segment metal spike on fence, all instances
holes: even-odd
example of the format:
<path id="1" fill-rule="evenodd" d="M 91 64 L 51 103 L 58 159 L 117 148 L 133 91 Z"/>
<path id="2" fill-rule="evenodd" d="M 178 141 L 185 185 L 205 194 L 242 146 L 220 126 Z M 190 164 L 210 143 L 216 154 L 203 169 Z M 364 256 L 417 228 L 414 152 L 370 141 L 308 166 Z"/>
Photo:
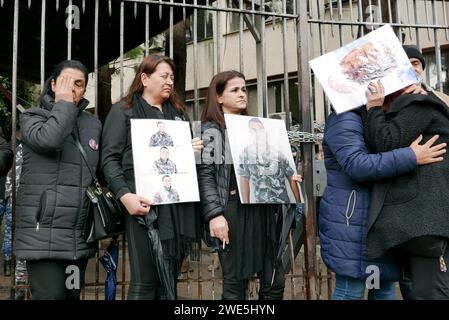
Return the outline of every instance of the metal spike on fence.
<path id="1" fill-rule="evenodd" d="M 108 3 L 109 16 L 111 17 L 112 13 L 112 7 L 111 0 L 109 0 Z"/>
<path id="2" fill-rule="evenodd" d="M 159 20 L 162 20 L 162 4 L 161 6 L 162 1 L 160 0 L 159 1 L 160 5 L 159 3 Z"/>
<path id="3" fill-rule="evenodd" d="M 0 2 L 0 6 L 3 7 L 4 1 L 5 0 L 1 0 Z"/>
<path id="4" fill-rule="evenodd" d="M 185 6 L 183 6 L 183 20 L 185 21 L 186 19 L 186 10 Z M 187 4 L 186 3 L 185 0 L 183 0 L 182 4 L 183 2 L 183 5 Z M 207 20 L 206 21 L 207 23 Z"/>
<path id="5" fill-rule="evenodd" d="M 60 11 L 59 10 L 59 0 L 56 0 L 56 12 Z"/>
<path id="6" fill-rule="evenodd" d="M 28 0 L 28 9 L 30 9 L 31 5 L 31 0 Z"/>
<path id="7" fill-rule="evenodd" d="M 136 20 L 137 16 L 137 4 L 135 1 L 134 6 L 134 17 Z"/>
<path id="8" fill-rule="evenodd" d="M 83 15 L 85 12 L 85 3 L 86 5 L 85 0 L 83 0 L 82 3 L 82 7 Z"/>

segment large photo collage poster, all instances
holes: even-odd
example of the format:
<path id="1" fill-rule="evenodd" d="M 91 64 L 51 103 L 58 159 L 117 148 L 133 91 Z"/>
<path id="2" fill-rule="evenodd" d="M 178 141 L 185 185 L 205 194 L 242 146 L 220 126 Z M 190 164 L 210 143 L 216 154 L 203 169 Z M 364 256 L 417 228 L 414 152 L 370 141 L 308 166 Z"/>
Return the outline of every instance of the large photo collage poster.
<path id="1" fill-rule="evenodd" d="M 418 80 L 410 62 L 398 39 L 390 25 L 385 25 L 350 43 L 340 48 L 308 62 L 337 114 L 365 105 L 367 100 L 366 95 L 368 83 L 380 80 L 385 89 L 385 96 L 414 83 Z"/>
<path id="2" fill-rule="evenodd" d="M 194 155 L 191 143 L 191 134 L 189 123 L 184 121 L 149 119 L 131 119 L 131 129 L 136 189 L 136 193 L 149 199 L 154 205 L 174 203 L 199 201 L 198 186 Z"/>
<path id="3" fill-rule="evenodd" d="M 291 184 L 295 184 L 300 191 L 300 185 L 296 182 L 290 182 L 290 178 L 297 173 L 284 121 L 275 119 L 225 114 L 225 118 L 227 130 L 240 198 L 242 203 L 299 203 L 300 199 L 296 200 Z"/>

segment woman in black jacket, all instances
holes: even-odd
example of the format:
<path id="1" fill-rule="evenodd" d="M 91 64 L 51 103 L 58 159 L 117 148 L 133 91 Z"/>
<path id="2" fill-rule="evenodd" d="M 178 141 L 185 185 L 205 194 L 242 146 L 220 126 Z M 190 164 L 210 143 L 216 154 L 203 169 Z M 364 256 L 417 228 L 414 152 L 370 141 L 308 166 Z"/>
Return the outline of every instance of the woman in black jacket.
<path id="1" fill-rule="evenodd" d="M 445 157 L 443 161 L 419 167 L 414 171 L 376 184 L 373 190 L 368 227 L 367 243 L 369 257 L 376 258 L 391 250 L 403 257 L 405 266 L 409 266 L 412 280 L 413 295 L 414 299 L 449 299 L 449 274 L 446 266 L 449 256 L 447 243 L 449 236 L 449 179 L 449 158 Z M 422 133 L 425 142 L 434 135 L 439 135 L 438 142 L 449 143 L 449 108 L 431 92 L 424 94 L 403 94 L 396 92 L 386 97 L 384 102 L 384 87 L 378 82 L 369 85 L 370 95 L 378 97 L 371 104 L 367 104 L 367 112 L 364 122 L 366 139 L 373 152 L 382 152 L 410 145 L 413 140 Z"/>
<path id="2" fill-rule="evenodd" d="M 162 244 L 164 258 L 170 266 L 173 284 L 176 289 L 176 282 L 183 257 L 188 253 L 192 242 L 199 239 L 200 222 L 195 209 L 195 203 L 169 204 L 152 207 L 150 202 L 147 198 L 136 195 L 132 152 L 130 119 L 161 119 L 189 121 L 183 106 L 177 98 L 173 87 L 175 67 L 173 60 L 164 56 L 152 55 L 145 58 L 139 67 L 126 97 L 121 101 L 113 106 L 106 119 L 102 136 L 101 165 L 104 176 L 110 188 L 126 209 L 126 231 L 131 272 L 131 279 L 128 294 L 128 299 L 142 299 L 149 300 L 170 298 L 161 285 L 161 280 L 157 270 L 154 254 L 150 247 L 146 228 L 133 216 L 145 216 L 149 219 L 156 219 L 155 226 L 158 230 Z M 192 140 L 193 151 L 200 151 L 202 147 L 202 142 L 198 137 Z"/>
<path id="3" fill-rule="evenodd" d="M 237 187 L 237 182 L 230 154 L 229 146 L 226 140 L 224 113 L 247 115 L 247 97 L 245 79 L 244 75 L 236 71 L 225 71 L 214 76 L 209 86 L 206 105 L 202 115 L 202 137 L 205 145 L 202 157 L 202 162 L 198 167 L 198 175 L 203 218 L 207 224 L 210 236 L 215 238 L 219 244 L 214 244 L 218 251 L 223 274 L 223 299 L 245 299 L 247 286 L 249 277 L 257 273 L 260 281 L 259 299 L 282 299 L 285 279 L 281 264 L 275 264 L 276 245 L 278 232 L 277 228 L 282 216 L 280 205 L 264 204 L 241 204 Z"/>
<path id="4" fill-rule="evenodd" d="M 80 299 L 80 290 L 84 284 L 84 275 L 88 260 L 95 252 L 95 246 L 86 244 L 83 236 L 87 207 L 86 188 L 92 183 L 92 176 L 75 143 L 75 139 L 79 140 L 85 151 L 90 169 L 95 173 L 99 158 L 98 144 L 101 132 L 101 122 L 90 113 L 83 111 L 89 102 L 83 98 L 88 80 L 88 71 L 82 63 L 72 60 L 67 60 L 57 65 L 53 74 L 46 82 L 38 107 L 29 109 L 21 115 L 20 122 L 23 146 L 23 163 L 16 209 L 16 229 L 13 249 L 17 259 L 26 259 L 30 282 L 32 299 L 60 300 L 69 299 Z"/>

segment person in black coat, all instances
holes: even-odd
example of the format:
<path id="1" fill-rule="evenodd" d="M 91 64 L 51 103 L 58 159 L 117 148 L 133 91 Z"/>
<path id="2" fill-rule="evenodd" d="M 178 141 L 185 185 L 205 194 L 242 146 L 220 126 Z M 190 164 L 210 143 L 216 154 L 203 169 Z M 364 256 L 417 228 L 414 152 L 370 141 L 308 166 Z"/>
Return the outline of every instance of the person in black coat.
<path id="1" fill-rule="evenodd" d="M 285 285 L 284 271 L 281 263 L 276 263 L 275 259 L 278 235 L 282 212 L 281 206 L 276 204 L 242 204 L 239 195 L 235 171 L 230 154 L 229 144 L 226 139 L 224 113 L 247 115 L 247 102 L 246 83 L 244 75 L 236 71 L 226 71 L 217 74 L 212 79 L 208 89 L 206 106 L 203 111 L 201 129 L 204 142 L 204 149 L 201 163 L 198 167 L 198 177 L 203 218 L 206 225 L 206 239 L 209 246 L 217 249 L 223 273 L 223 288 L 222 299 L 227 300 L 241 300 L 246 299 L 246 292 L 249 278 L 257 273 L 260 281 L 259 299 L 282 299 Z"/>
<path id="2" fill-rule="evenodd" d="M 6 177 L 6 176 L 8 172 L 11 167 L 13 159 L 13 153 L 11 149 L 10 144 L 6 139 L 3 132 L 3 130 L 0 126 L 0 177 Z M 3 197 L 4 195 L 4 182 L 2 187 L 1 185 L 0 188 L 0 193 Z"/>
<path id="3" fill-rule="evenodd" d="M 99 120 L 84 110 L 89 102 L 83 98 L 88 80 L 88 70 L 80 61 L 66 60 L 57 65 L 52 75 L 46 82 L 38 107 L 28 109 L 21 115 L 20 122 L 23 150 L 23 161 L 16 207 L 16 216 L 15 235 L 13 248 L 15 256 L 19 259 L 26 259 L 29 275 L 32 299 L 58 300 L 79 299 L 81 290 L 84 285 L 84 276 L 88 261 L 95 253 L 95 245 L 86 243 L 84 237 L 84 227 L 87 216 L 87 202 L 86 188 L 93 182 L 89 170 L 96 171 L 99 158 L 98 144 L 101 132 L 101 124 Z M 75 143 L 75 139 L 79 140 L 87 155 L 88 167 Z"/>
<path id="4" fill-rule="evenodd" d="M 411 172 L 376 184 L 373 191 L 368 226 L 367 244 L 369 257 L 376 258 L 391 250 L 397 255 L 403 258 L 404 264 L 410 267 L 414 299 L 449 299 L 449 275 L 446 264 L 449 254 L 447 243 L 449 236 L 449 195 L 447 191 L 449 187 L 449 158 L 444 157 L 443 161 L 419 167 Z M 391 94 L 384 99 L 384 89 L 380 81 L 368 86 L 371 96 L 378 97 L 366 106 L 367 112 L 364 121 L 364 129 L 367 142 L 373 152 L 382 152 L 407 146 L 422 133 L 424 142 L 436 134 L 440 135 L 438 143 L 449 143 L 449 108 L 431 92 L 424 94 L 409 94 L 401 95 L 401 91 Z"/>
<path id="5" fill-rule="evenodd" d="M 183 258 L 191 251 L 192 243 L 200 241 L 200 218 L 197 214 L 195 203 L 178 203 L 153 206 L 150 200 L 145 197 L 136 194 L 131 137 L 131 128 L 130 119 L 161 119 L 185 121 L 189 121 L 184 107 L 177 98 L 174 89 L 174 81 L 175 65 L 172 59 L 164 56 L 152 55 L 144 58 L 137 71 L 126 97 L 112 107 L 106 119 L 102 136 L 101 163 L 102 172 L 111 190 L 126 208 L 126 232 L 128 243 L 131 277 L 130 286 L 128 292 L 128 300 L 146 300 L 169 299 L 169 295 L 161 284 L 161 277 L 157 270 L 156 260 L 148 239 L 147 230 L 135 217 L 142 216 L 156 220 L 155 226 L 160 236 L 163 258 L 169 262 L 169 272 L 175 287 Z M 202 148 L 202 141 L 198 138 L 193 138 L 192 143 L 193 150 L 199 152 Z"/>

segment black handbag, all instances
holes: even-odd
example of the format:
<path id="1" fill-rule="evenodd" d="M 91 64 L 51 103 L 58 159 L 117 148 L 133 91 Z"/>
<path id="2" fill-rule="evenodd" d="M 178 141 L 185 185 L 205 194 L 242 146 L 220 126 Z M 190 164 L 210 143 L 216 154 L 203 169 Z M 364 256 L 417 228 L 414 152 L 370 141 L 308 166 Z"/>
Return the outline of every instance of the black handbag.
<path id="1" fill-rule="evenodd" d="M 120 203 L 116 200 L 115 196 L 108 188 L 101 186 L 97 178 L 91 171 L 84 149 L 79 140 L 73 135 L 76 144 L 86 164 L 93 179 L 93 183 L 87 187 L 86 194 L 89 200 L 84 231 L 85 242 L 90 243 L 107 238 L 116 236 L 125 231 L 125 225 Z"/>

